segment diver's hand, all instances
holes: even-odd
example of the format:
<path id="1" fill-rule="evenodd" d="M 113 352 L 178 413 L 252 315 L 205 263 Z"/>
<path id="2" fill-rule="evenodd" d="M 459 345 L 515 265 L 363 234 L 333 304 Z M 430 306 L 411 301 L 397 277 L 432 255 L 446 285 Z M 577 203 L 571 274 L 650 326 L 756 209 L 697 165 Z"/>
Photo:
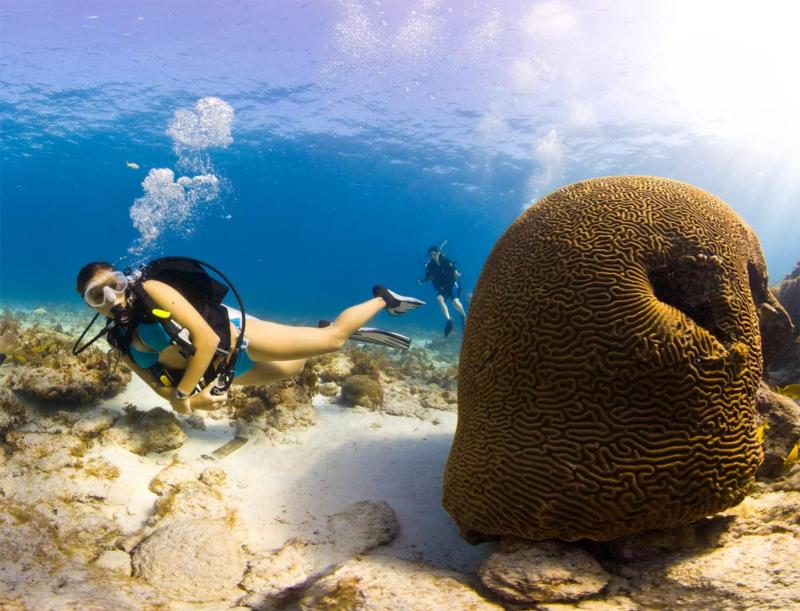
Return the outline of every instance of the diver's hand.
<path id="1" fill-rule="evenodd" d="M 200 392 L 192 397 L 191 402 L 193 407 L 213 408 L 221 405 L 227 401 L 228 397 L 228 393 L 226 390 L 224 393 L 216 395 L 210 392 L 216 387 L 216 381 L 213 381 Z"/>
<path id="2" fill-rule="evenodd" d="M 172 409 L 176 412 L 183 414 L 191 414 L 192 410 L 189 398 L 178 398 L 173 395 L 169 399 Z"/>

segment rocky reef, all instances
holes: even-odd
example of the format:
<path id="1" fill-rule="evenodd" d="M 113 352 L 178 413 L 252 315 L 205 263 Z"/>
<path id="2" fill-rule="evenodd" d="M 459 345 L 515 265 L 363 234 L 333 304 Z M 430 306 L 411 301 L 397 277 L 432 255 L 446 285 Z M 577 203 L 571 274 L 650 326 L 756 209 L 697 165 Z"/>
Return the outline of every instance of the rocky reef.
<path id="1" fill-rule="evenodd" d="M 469 548 L 454 528 L 449 533 L 419 530 L 429 516 L 415 507 L 416 498 L 431 495 L 430 512 L 440 499 L 439 479 L 455 421 L 456 366 L 452 356 L 426 349 L 395 353 L 377 348 L 350 347 L 312 361 L 298 377 L 268 386 L 232 389 L 228 405 L 186 417 L 152 403 L 149 389 L 96 405 L 64 407 L 6 387 L 0 388 L 0 608 L 18 610 L 98 608 L 203 611 L 231 609 L 433 609 L 537 609 L 764 608 L 791 608 L 800 597 L 800 572 L 792 561 L 800 551 L 800 466 L 790 455 L 800 438 L 800 405 L 761 383 L 755 394 L 755 417 L 763 461 L 743 503 L 679 527 L 647 531 L 603 542 L 532 541 L 511 537 L 481 547 L 481 561 L 466 564 L 430 557 L 419 538 L 433 532 L 454 549 Z M 303 458 L 315 449 L 304 438 L 319 429 L 318 442 L 364 419 L 361 438 L 352 427 L 319 458 L 326 464 L 343 458 L 358 442 L 373 450 L 363 456 L 352 450 L 340 468 L 349 476 L 331 483 L 346 501 L 322 510 L 325 486 L 304 493 L 296 487 L 313 486 L 332 473 Z M 366 493 L 361 481 L 372 475 L 388 490 L 404 477 L 411 487 L 399 498 Z M 253 481 L 286 478 L 286 487 L 253 488 Z M 384 432 L 396 425 L 403 433 L 374 440 L 376 421 Z M 410 454 L 409 472 L 396 470 L 396 456 Z M 292 448 L 298 460 L 270 463 Z M 434 471 L 429 487 L 421 483 L 422 468 Z M 429 434 L 440 429 L 441 444 L 430 446 Z M 382 458 L 394 444 L 407 444 L 395 454 Z M 237 441 L 232 454 L 219 451 Z M 16 372 L 28 366 L 14 362 Z"/>
<path id="2" fill-rule="evenodd" d="M 800 383 L 800 261 L 792 272 L 784 278 L 782 282 L 770 289 L 774 296 L 789 315 L 794 326 L 790 341 L 776 345 L 773 351 L 775 355 L 771 362 L 766 365 L 770 382 L 777 386 L 783 386 Z"/>
<path id="3" fill-rule="evenodd" d="M 322 394 L 333 397 L 342 405 L 359 407 L 391 415 L 408 416 L 423 419 L 435 420 L 437 412 L 456 412 L 457 367 L 455 357 L 451 354 L 437 354 L 429 350 L 413 348 L 405 352 L 392 351 L 375 347 L 348 347 L 341 351 L 315 359 L 313 365 L 320 381 L 319 389 Z"/>
<path id="4" fill-rule="evenodd" d="M 116 362 L 110 355 L 93 347 L 76 357 L 70 352 L 75 338 L 56 327 L 44 326 L 38 323 L 25 328 L 10 312 L 5 311 L 0 320 L 0 334 L 6 359 L 0 374 L 0 381 L 12 389 L 23 393 L 37 400 L 55 404 L 74 406 L 91 404 L 119 394 L 131 380 L 131 372 L 124 364 Z"/>

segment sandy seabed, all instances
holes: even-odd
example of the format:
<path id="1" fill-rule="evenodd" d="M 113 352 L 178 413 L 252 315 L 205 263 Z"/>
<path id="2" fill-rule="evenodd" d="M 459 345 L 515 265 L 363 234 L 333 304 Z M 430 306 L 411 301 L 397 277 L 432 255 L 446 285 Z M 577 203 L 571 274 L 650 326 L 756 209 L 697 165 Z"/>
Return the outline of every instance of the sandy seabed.
<path id="1" fill-rule="evenodd" d="M 436 419 L 423 420 L 343 407 L 318 394 L 313 401 L 317 416 L 317 425 L 302 431 L 286 433 L 280 441 L 256 438 L 217 462 L 204 458 L 233 438 L 236 432 L 230 421 L 206 419 L 206 430 L 187 428 L 188 440 L 177 450 L 158 455 L 141 456 L 115 446 L 96 447 L 85 456 L 101 455 L 120 469 L 118 493 L 129 499 L 127 513 L 118 517 L 120 525 L 127 533 L 141 529 L 153 513 L 156 495 L 148 490 L 148 483 L 174 458 L 202 469 L 213 465 L 221 467 L 228 476 L 223 488 L 226 504 L 238 512 L 241 540 L 254 552 L 276 549 L 292 537 L 312 538 L 329 516 L 360 500 L 383 500 L 393 508 L 400 526 L 399 536 L 380 552 L 401 558 L 423 561 L 440 568 L 473 572 L 487 554 L 486 546 L 472 546 L 463 541 L 449 515 L 441 507 L 441 480 L 456 422 L 456 414 L 438 411 Z M 121 412 L 126 401 L 143 408 L 165 404 L 141 380 L 136 377 L 122 394 L 97 406 L 97 412 L 104 408 Z"/>

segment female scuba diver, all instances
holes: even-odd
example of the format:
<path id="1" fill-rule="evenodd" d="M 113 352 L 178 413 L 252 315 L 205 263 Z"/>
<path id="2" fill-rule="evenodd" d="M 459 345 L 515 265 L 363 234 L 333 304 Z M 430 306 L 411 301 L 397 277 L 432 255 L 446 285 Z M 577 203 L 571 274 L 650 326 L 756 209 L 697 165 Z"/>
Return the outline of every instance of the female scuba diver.
<path id="1" fill-rule="evenodd" d="M 86 304 L 98 312 L 72 349 L 76 355 L 104 335 L 126 364 L 178 412 L 189 413 L 196 407 L 211 407 L 226 400 L 227 391 L 232 382 L 243 385 L 262 385 L 299 374 L 308 358 L 337 350 L 349 339 L 407 349 L 411 340 L 403 335 L 362 325 L 382 310 L 396 316 L 423 305 L 424 301 L 400 295 L 382 286 L 374 286 L 372 299 L 346 309 L 331 323 L 321 320 L 318 327 L 301 327 L 272 323 L 244 314 L 244 307 L 236 290 L 220 271 L 206 263 L 183 257 L 166 257 L 153 261 L 134 272 L 117 270 L 108 262 L 95 262 L 85 265 L 78 274 L 76 288 Z M 226 281 L 239 302 L 239 310 L 221 303 L 228 289 L 204 269 L 209 268 Z M 102 331 L 83 346 L 79 345 L 99 315 L 107 318 Z"/>

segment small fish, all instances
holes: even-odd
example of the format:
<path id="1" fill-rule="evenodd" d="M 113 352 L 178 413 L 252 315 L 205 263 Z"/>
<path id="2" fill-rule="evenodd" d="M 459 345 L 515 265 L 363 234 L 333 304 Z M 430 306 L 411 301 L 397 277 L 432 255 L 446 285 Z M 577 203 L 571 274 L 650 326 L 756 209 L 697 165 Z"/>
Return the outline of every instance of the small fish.
<path id="1" fill-rule="evenodd" d="M 6 354 L 0 353 L 0 365 L 4 364 L 3 363 L 6 359 Z"/>
<path id="2" fill-rule="evenodd" d="M 776 387 L 776 391 L 780 394 L 793 399 L 800 399 L 800 383 L 796 383 L 781 387 Z"/>
<path id="3" fill-rule="evenodd" d="M 131 169 L 138 170 L 140 169 L 140 167 L 137 163 L 133 162 L 126 161 L 126 166 Z"/>
<path id="4" fill-rule="evenodd" d="M 47 313 L 47 309 L 43 307 L 40 307 L 33 310 L 32 313 L 36 315 L 40 315 L 45 314 Z"/>
<path id="5" fill-rule="evenodd" d="M 800 439 L 792 448 L 787 455 L 784 460 L 784 467 L 787 468 L 791 467 L 793 464 L 797 462 L 800 455 Z"/>
<path id="6" fill-rule="evenodd" d="M 768 422 L 766 422 L 759 426 L 756 430 L 756 438 L 759 443 L 763 443 L 765 432 L 771 428 Z"/>

